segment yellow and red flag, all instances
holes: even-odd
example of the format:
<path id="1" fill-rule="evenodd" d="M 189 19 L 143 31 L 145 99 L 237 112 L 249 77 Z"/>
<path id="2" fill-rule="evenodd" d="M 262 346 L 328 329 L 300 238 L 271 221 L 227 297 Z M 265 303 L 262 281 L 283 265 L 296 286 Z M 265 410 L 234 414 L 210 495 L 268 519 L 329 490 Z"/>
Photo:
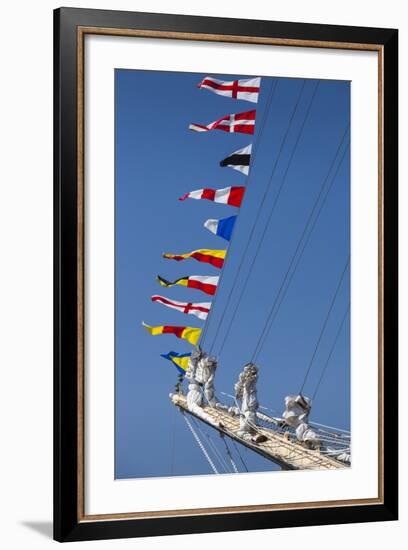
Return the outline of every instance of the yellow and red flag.
<path id="1" fill-rule="evenodd" d="M 151 326 L 143 322 L 141 323 L 147 330 L 151 335 L 172 334 L 179 338 L 184 339 L 195 346 L 197 344 L 201 334 L 202 329 L 193 327 L 183 326 Z"/>
<path id="2" fill-rule="evenodd" d="M 200 249 L 187 253 L 178 255 L 174 254 L 164 253 L 163 257 L 167 259 L 172 259 L 177 261 L 181 261 L 189 258 L 193 258 L 200 262 L 207 263 L 214 266 L 214 267 L 221 268 L 223 267 L 227 251 L 225 250 L 218 250 Z"/>

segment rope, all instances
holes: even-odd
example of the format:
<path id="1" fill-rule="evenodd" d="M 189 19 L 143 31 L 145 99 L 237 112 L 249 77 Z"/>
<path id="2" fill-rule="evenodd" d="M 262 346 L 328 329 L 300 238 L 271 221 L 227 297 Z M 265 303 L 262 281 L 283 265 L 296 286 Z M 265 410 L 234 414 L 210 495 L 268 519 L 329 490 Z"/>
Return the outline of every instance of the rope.
<path id="1" fill-rule="evenodd" d="M 191 417 L 191 419 L 194 423 L 196 427 L 199 431 L 203 437 L 207 439 L 210 446 L 219 463 L 225 472 L 229 473 L 231 472 L 230 468 L 227 463 L 222 456 L 220 452 L 212 441 L 208 433 L 201 429 L 198 420 L 193 417 Z"/>
<path id="2" fill-rule="evenodd" d="M 246 277 L 231 318 L 229 322 L 227 330 L 218 353 L 220 356 L 227 340 L 241 302 L 251 276 L 257 259 L 270 225 L 276 207 L 283 189 L 286 182 L 286 178 L 293 160 L 296 151 L 300 141 L 316 95 L 320 82 L 319 80 L 316 84 L 310 100 L 295 143 L 289 158 L 286 168 L 276 195 L 266 224 L 264 228 L 253 259 Z M 271 177 L 273 177 L 276 166 L 276 163 Z"/>
<path id="3" fill-rule="evenodd" d="M 239 471 L 234 460 L 233 459 L 232 455 L 222 432 L 219 432 L 220 436 L 223 440 L 226 447 L 226 451 L 229 458 L 232 466 L 235 473 L 239 473 Z M 241 455 L 240 454 L 238 449 L 233 439 L 231 439 L 232 442 L 242 463 L 244 468 L 247 472 L 249 471 Z M 209 405 L 211 405 L 210 404 L 203 390 L 204 389 L 200 387 L 202 395 Z M 241 411 L 238 403 L 235 397 L 231 396 L 234 399 L 235 403 L 241 414 Z M 228 395 L 223 392 L 221 392 L 221 394 Z"/>
<path id="4" fill-rule="evenodd" d="M 335 348 L 338 340 L 341 333 L 347 316 L 350 310 L 350 302 L 349 302 L 340 324 L 339 328 L 336 335 L 332 346 L 329 353 L 321 374 L 312 398 L 313 402 L 315 399 L 326 371 L 332 355 Z"/>
<path id="5" fill-rule="evenodd" d="M 234 461 L 230 450 L 223 434 L 220 431 L 220 436 L 225 445 L 227 454 L 229 458 L 234 471 L 237 475 L 239 472 L 239 471 Z"/>
<path id="6" fill-rule="evenodd" d="M 228 457 L 229 457 L 232 467 L 235 473 L 239 473 L 239 472 L 233 459 L 227 444 L 224 439 L 224 442 L 224 443 L 226 447 Z M 211 406 L 204 391 L 202 387 L 200 389 L 202 395 L 207 402 L 208 405 Z M 221 460 L 224 462 L 224 466 L 227 472 L 231 472 L 230 471 L 228 467 L 222 457 L 221 456 Z M 224 436 L 221 431 L 220 433 L 219 431 L 220 437 L 224 438 Z M 209 440 L 210 444 L 212 444 L 213 443 Z M 238 405 L 237 401 L 235 401 L 237 405 L 238 407 Z M 217 449 L 215 452 L 217 453 Z M 243 463 L 242 459 L 241 457 L 241 460 Z M 246 468 L 245 464 L 244 467 Z"/>
<path id="7" fill-rule="evenodd" d="M 203 454 L 211 468 L 215 474 L 219 474 L 214 464 L 204 446 L 187 417 L 186 416 L 182 410 L 182 414 L 186 423 Z"/>
<path id="8" fill-rule="evenodd" d="M 318 206 L 321 197 L 325 189 L 333 168 L 335 165 L 342 146 L 349 128 L 348 125 L 338 145 L 334 158 L 324 179 L 311 211 L 305 225 L 302 233 L 283 279 L 278 292 L 273 303 L 266 320 L 262 331 L 254 350 L 251 361 L 255 362 L 263 346 L 270 329 L 269 323 L 271 319 L 286 282 L 290 274 L 291 269 L 295 261 L 300 248 L 312 221 L 315 211 Z M 332 179 L 327 192 L 329 192 L 334 182 L 338 172 L 338 169 L 337 169 Z M 327 194 L 320 206 L 317 216 L 319 215 Z M 338 167 L 339 167 L 344 158 L 343 154 Z M 305 248 L 304 246 L 301 253 L 302 255 Z M 304 243 L 307 244 L 308 240 Z"/>
<path id="9" fill-rule="evenodd" d="M 226 257 L 224 261 L 223 269 L 221 271 L 217 287 L 211 307 L 204 326 L 200 341 L 201 346 L 204 347 L 204 345 L 208 330 L 210 318 L 215 306 L 218 292 L 228 260 L 231 255 L 231 248 L 234 241 L 233 240 L 234 235 L 239 222 L 240 217 L 239 213 L 231 235 Z M 254 144 L 251 156 L 251 165 L 253 165 L 255 160 L 256 155 L 261 136 L 263 132 L 265 124 L 274 95 L 279 81 L 275 78 L 271 86 L 264 111 L 260 129 L 254 141 Z M 251 181 L 250 176 L 252 171 L 250 171 L 245 181 L 246 193 L 248 189 Z"/>
<path id="10" fill-rule="evenodd" d="M 302 96 L 306 82 L 304 79 L 302 86 L 294 107 L 286 130 L 283 138 L 274 164 L 273 169 L 256 214 L 246 244 L 237 270 L 221 316 L 215 331 L 215 337 L 212 345 L 210 349 L 210 354 L 214 346 L 221 324 L 222 323 L 237 282 L 241 269 L 246 258 L 246 255 L 253 237 L 257 223 L 259 220 L 260 214 L 271 186 L 274 174 L 276 169 L 290 130 Z"/>
<path id="11" fill-rule="evenodd" d="M 246 464 L 239 451 L 238 445 L 235 443 L 234 439 L 231 439 L 233 445 L 238 455 L 243 466 L 247 473 L 248 472 L 249 472 L 248 468 L 246 465 Z"/>
<path id="12" fill-rule="evenodd" d="M 249 471 L 239 451 L 238 447 L 235 442 L 234 439 L 231 439 L 233 445 L 238 455 L 243 466 L 247 473 Z M 230 397 L 234 400 L 237 407 L 239 410 L 239 406 L 234 396 L 224 393 L 226 392 L 221 392 L 221 394 Z M 208 402 L 208 400 L 206 397 L 204 392 L 202 390 L 202 394 Z M 223 437 L 225 435 L 220 432 L 220 436 Z M 227 452 L 228 454 L 229 449 L 229 447 Z M 231 456 L 230 459 L 232 461 Z M 235 472 L 238 473 L 240 472 Z"/>
<path id="13" fill-rule="evenodd" d="M 319 431 L 330 434 L 334 434 L 340 432 L 339 437 L 349 437 L 350 431 L 343 429 L 330 426 L 313 421 L 309 421 L 309 425 L 318 427 Z M 268 424 L 275 426 L 275 431 L 281 432 L 280 431 L 284 432 L 285 430 L 278 428 L 275 423 L 282 420 L 282 418 L 270 417 L 261 412 L 262 416 L 261 420 L 268 421 L 265 419 L 269 419 Z M 259 404 L 259 409 L 267 410 L 273 413 L 277 414 L 277 410 L 266 407 Z M 235 397 L 232 395 L 224 392 L 220 392 L 220 394 L 230 398 L 235 401 Z M 321 428 L 326 428 L 333 431 L 331 432 L 327 432 Z"/>
<path id="14" fill-rule="evenodd" d="M 350 255 L 349 255 L 334 294 L 328 311 L 321 330 L 317 341 L 311 358 L 308 367 L 299 393 L 302 394 L 302 393 L 313 363 L 319 346 L 330 316 L 332 310 L 340 289 L 346 272 L 349 266 L 350 262 Z"/>
<path id="15" fill-rule="evenodd" d="M 232 397 L 239 412 L 239 417 L 243 417 L 242 411 L 238 401 L 236 397 L 228 394 L 225 394 L 224 392 L 220 392 L 222 393 L 231 397 Z M 255 432 L 262 435 L 262 433 L 259 429 L 259 426 L 258 426 L 247 419 L 246 418 L 247 423 L 253 428 Z"/>
<path id="16" fill-rule="evenodd" d="M 337 431 L 347 434 L 348 434 L 352 433 L 348 430 L 337 428 L 323 424 L 322 424 L 314 421 L 309 423 L 312 425 L 317 425 L 315 426 L 326 428 Z"/>
<path id="17" fill-rule="evenodd" d="M 296 272 L 303 255 L 320 215 L 329 194 L 336 180 L 338 173 L 346 154 L 347 148 L 343 153 L 324 196 L 321 202 L 308 234 L 304 230 L 299 242 L 300 245 L 305 235 L 306 235 L 304 242 L 299 254 L 296 259 L 296 254 L 299 248 L 299 244 L 296 250 L 278 293 L 273 308 L 276 307 L 271 318 L 266 332 L 258 351 L 258 355 L 263 347 L 273 324 L 277 316 L 288 290 L 292 280 Z M 295 262 L 292 272 L 290 274 L 290 269 L 293 264 L 293 259 Z M 285 282 L 288 275 L 289 277 L 285 287 Z M 316 201 L 319 202 L 320 194 Z"/>
<path id="18" fill-rule="evenodd" d="M 176 407 L 174 407 L 171 431 L 170 440 L 170 475 L 174 475 L 175 454 L 175 429 L 176 425 L 175 421 L 176 415 Z"/>

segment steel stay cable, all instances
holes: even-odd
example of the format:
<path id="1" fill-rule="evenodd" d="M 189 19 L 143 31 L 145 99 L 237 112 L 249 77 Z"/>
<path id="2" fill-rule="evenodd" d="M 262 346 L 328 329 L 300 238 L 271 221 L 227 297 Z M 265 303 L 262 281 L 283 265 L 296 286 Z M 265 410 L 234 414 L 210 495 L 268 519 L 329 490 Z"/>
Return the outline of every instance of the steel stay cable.
<path id="1" fill-rule="evenodd" d="M 227 262 L 231 254 L 230 250 L 233 242 L 234 233 L 236 233 L 236 228 L 238 225 L 240 217 L 239 214 L 232 232 L 223 267 L 220 273 L 216 292 L 205 324 L 201 336 L 200 343 L 203 348 L 206 337 L 212 313 L 214 309 L 223 275 L 225 271 Z M 261 136 L 268 116 L 270 107 L 277 87 L 278 82 L 275 78 L 272 84 L 264 111 L 260 129 L 254 141 L 253 151 L 251 154 L 251 165 L 253 165 Z M 247 193 L 251 179 L 250 180 L 251 169 L 245 181 L 245 187 Z"/>
<path id="2" fill-rule="evenodd" d="M 345 438 L 349 437 L 350 431 L 344 429 L 326 425 L 327 424 L 322 424 L 315 421 L 310 421 L 309 423 L 317 428 L 320 432 L 331 435 L 339 434 L 335 436 L 340 440 L 340 438 Z M 270 418 L 271 422 L 267 422 L 276 426 L 274 421 L 281 420 L 283 418 L 274 416 L 271 417 L 262 413 L 265 417 Z M 259 405 L 259 409 L 262 409 L 270 411 L 276 415 L 278 410 Z M 220 394 L 230 398 L 235 401 L 235 397 L 232 395 L 224 392 L 220 392 Z M 281 431 L 278 428 L 277 431 Z M 332 431 L 326 431 L 330 429 Z"/>
<path id="3" fill-rule="evenodd" d="M 254 350 L 251 360 L 253 362 L 257 357 L 263 345 L 262 341 L 267 333 L 269 322 L 273 314 L 280 295 L 289 276 L 292 266 L 295 261 L 303 240 L 307 232 L 315 211 L 319 204 L 320 198 L 325 190 L 334 166 L 335 166 L 338 156 L 349 128 L 349 125 L 348 125 L 341 139 L 332 162 L 322 184 L 311 211 L 309 215 L 295 250 L 283 279 L 281 285 L 266 319 L 264 326 Z M 334 175 L 329 190 L 337 174 L 337 170 Z M 340 162 L 344 159 L 342 158 Z"/>
<path id="4" fill-rule="evenodd" d="M 236 469 L 235 473 L 239 473 L 238 468 L 237 468 L 232 456 L 229 448 L 225 440 L 224 439 L 224 443 L 227 449 L 227 453 L 230 459 L 232 466 L 234 470 Z M 234 439 L 231 438 L 231 442 L 232 441 L 242 463 L 244 467 L 247 472 L 249 471 L 241 455 L 240 454 L 238 449 L 235 444 Z M 209 406 L 210 404 L 202 388 L 201 389 L 201 394 L 207 402 Z M 235 403 L 239 410 L 239 405 L 235 398 L 234 399 Z M 224 437 L 223 435 L 222 438 Z"/>
<path id="5" fill-rule="evenodd" d="M 226 441 L 225 438 L 224 433 L 223 435 L 220 431 L 220 436 L 225 446 L 227 455 L 228 455 L 230 461 L 233 469 L 235 473 L 239 473 L 239 471 L 233 458 L 232 454 Z"/>
<path id="6" fill-rule="evenodd" d="M 243 466 L 247 473 L 248 471 L 249 473 L 248 467 L 247 467 L 245 462 L 241 455 L 240 450 L 239 452 L 238 446 L 234 440 L 234 439 L 231 438 L 232 443 L 238 455 Z"/>
<path id="7" fill-rule="evenodd" d="M 319 423 L 315 421 L 310 421 L 309 423 L 316 426 L 320 428 L 320 430 L 326 433 L 329 433 L 340 432 L 340 434 L 344 434 L 346 435 L 341 435 L 341 437 L 349 437 L 351 433 L 350 430 L 346 430 L 341 428 L 338 428 Z M 322 430 L 321 427 L 330 429 L 333 432 L 327 432 L 326 430 Z"/>
<path id="8" fill-rule="evenodd" d="M 200 433 L 203 438 L 206 438 L 211 448 L 221 467 L 227 473 L 231 473 L 230 468 L 213 441 L 212 441 L 210 436 L 207 431 L 205 431 L 201 427 L 198 420 L 192 416 L 191 419 L 194 423 L 197 429 Z"/>
<path id="9" fill-rule="evenodd" d="M 175 454 L 175 439 L 176 417 L 176 408 L 174 408 L 172 422 L 170 437 L 170 474 L 172 475 L 174 474 Z"/>
<path id="10" fill-rule="evenodd" d="M 280 287 L 266 321 L 262 332 L 255 349 L 252 360 L 255 360 L 258 356 L 264 344 L 273 321 L 272 316 L 273 315 L 279 299 L 285 287 L 286 281 L 290 274 L 290 272 L 295 261 L 303 240 L 308 230 L 315 211 L 319 204 L 320 199 L 325 189 L 331 173 L 336 162 L 339 153 L 343 144 L 344 139 L 348 130 L 348 126 L 341 140 L 332 163 L 323 182 L 317 197 L 305 225 L 301 236 L 283 279 Z M 344 153 L 333 176 L 326 194 L 320 206 L 322 207 L 329 192 L 334 182 L 345 153 Z M 307 244 L 311 233 L 309 235 L 306 239 L 305 244 L 300 253 L 299 257 L 299 261 Z M 319 207 L 318 213 L 313 224 L 312 231 L 322 208 Z M 297 266 L 299 262 L 296 263 L 295 270 Z"/>
<path id="11" fill-rule="evenodd" d="M 209 446 L 211 449 L 215 457 L 218 461 L 222 469 L 227 473 L 229 473 L 229 468 L 222 456 L 220 454 L 214 443 L 212 442 L 208 433 L 203 430 L 198 422 L 198 420 L 193 416 L 191 416 L 191 419 L 194 424 L 201 435 L 201 437 L 207 439 Z"/>
<path id="12" fill-rule="evenodd" d="M 230 450 L 224 438 L 224 435 L 222 435 L 222 438 L 226 447 L 228 455 L 235 473 L 239 473 L 239 471 L 234 461 Z M 234 439 L 231 438 L 231 440 L 244 467 L 247 472 L 249 471 L 236 445 L 235 444 Z M 201 387 L 201 391 L 202 395 L 209 405 L 211 405 L 210 404 L 202 388 Z M 241 415 L 239 404 L 235 398 L 234 396 L 234 399 L 236 406 L 240 412 Z M 202 430 L 199 428 L 201 434 L 203 434 Z M 207 433 L 207 438 L 209 439 L 208 435 Z M 211 444 L 210 439 L 209 442 Z"/>
<path id="13" fill-rule="evenodd" d="M 222 313 L 216 329 L 214 339 L 209 353 L 211 353 L 217 339 L 218 335 L 232 296 L 235 290 L 237 281 L 241 272 L 241 270 L 251 243 L 259 217 L 266 199 L 271 187 L 273 177 L 275 172 L 287 138 L 303 92 L 306 82 L 304 79 L 302 87 L 293 110 L 277 156 L 267 185 L 264 192 L 262 199 L 255 216 L 255 220 L 252 225 L 251 230 L 246 243 L 244 251 L 241 256 L 241 259 L 232 284 Z"/>
<path id="14" fill-rule="evenodd" d="M 332 355 L 338 341 L 339 337 L 341 333 L 347 316 L 350 310 L 350 302 L 349 302 L 340 324 L 332 346 L 329 353 L 322 371 L 316 386 L 316 388 L 313 394 L 312 398 L 313 402 L 315 399 L 328 366 Z"/>
<path id="15" fill-rule="evenodd" d="M 301 138 L 316 94 L 320 83 L 320 81 L 318 81 L 315 87 L 298 134 L 297 138 L 291 153 L 277 193 L 273 203 L 272 208 L 255 252 L 255 254 L 246 277 L 231 318 L 229 322 L 227 330 L 219 350 L 218 355 L 221 355 L 226 341 L 227 340 L 242 299 L 246 289 L 261 248 L 268 230 L 276 207 L 283 189 L 286 182 L 286 178 Z M 214 346 L 217 339 L 216 337 L 212 346 Z M 225 314 L 227 308 L 225 308 L 224 313 Z"/>
<path id="16" fill-rule="evenodd" d="M 270 189 L 273 177 L 275 172 L 287 138 L 292 125 L 293 120 L 297 111 L 298 106 L 306 84 L 306 80 L 303 80 L 303 83 L 300 92 L 298 96 L 282 141 L 273 167 L 272 172 L 262 198 L 256 214 L 243 252 L 241 256 L 241 259 L 234 278 L 229 294 L 228 294 L 225 306 L 219 322 L 215 331 L 215 335 L 217 335 L 220 328 L 220 324 L 228 307 L 229 302 L 234 291 L 235 287 L 237 281 L 248 250 L 262 209 Z M 214 339 L 211 349 L 213 349 L 215 340 Z"/>
<path id="17" fill-rule="evenodd" d="M 327 313 L 312 355 L 299 393 L 302 394 L 302 393 L 315 358 L 323 335 L 329 319 L 330 315 L 339 292 L 346 272 L 349 266 L 350 262 L 350 255 L 349 255 L 334 294 Z"/>
<path id="18" fill-rule="evenodd" d="M 291 261 L 287 274 L 282 283 L 273 307 L 274 311 L 268 323 L 268 327 L 264 335 L 262 343 L 259 345 L 256 357 L 258 357 L 266 341 L 271 328 L 275 320 L 286 295 L 292 280 L 296 272 L 303 255 L 320 215 L 327 198 L 336 180 L 338 173 L 346 154 L 347 149 L 345 149 L 334 173 L 330 184 L 318 208 L 319 208 L 310 228 L 308 235 L 305 230 L 301 237 L 299 244 L 301 244 L 304 237 L 306 235 L 303 245 L 296 259 L 297 247 L 293 260 L 296 262 L 292 271 L 290 272 L 293 262 Z M 286 283 L 287 276 L 289 278 Z"/>
<path id="19" fill-rule="evenodd" d="M 219 473 L 211 458 L 208 453 L 196 432 L 184 412 L 182 412 L 183 417 L 195 440 L 205 457 L 211 468 L 215 474 L 219 474 Z"/>

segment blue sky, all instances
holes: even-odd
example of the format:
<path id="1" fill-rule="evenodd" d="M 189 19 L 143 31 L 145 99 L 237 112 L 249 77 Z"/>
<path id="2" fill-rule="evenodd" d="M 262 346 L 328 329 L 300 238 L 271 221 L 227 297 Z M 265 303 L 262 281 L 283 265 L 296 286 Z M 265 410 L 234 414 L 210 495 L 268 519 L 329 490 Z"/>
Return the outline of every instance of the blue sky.
<path id="1" fill-rule="evenodd" d="M 288 164 L 317 81 L 279 78 L 269 109 L 265 110 L 274 78 L 263 78 L 258 104 L 228 99 L 195 87 L 206 74 L 115 70 L 115 478 L 208 474 L 209 467 L 183 420 L 167 396 L 177 381 L 177 369 L 159 355 L 166 352 L 191 352 L 191 345 L 171 335 L 151 337 L 141 325 L 142 320 L 153 325 L 184 325 L 202 327 L 204 323 L 192 315 L 185 315 L 150 301 L 150 296 L 157 293 L 179 301 L 209 301 L 207 295 L 185 287 L 161 288 L 156 281 L 157 274 L 169 280 L 188 275 L 220 274 L 216 268 L 191 260 L 178 262 L 162 259 L 162 252 L 183 253 L 200 248 L 224 248 L 227 242 L 202 227 L 205 220 L 239 214 L 226 267 L 209 324 L 205 347 L 217 355 L 228 323 L 249 268 L 253 262 L 252 273 L 221 355 L 216 378 L 216 391 L 230 393 L 244 364 L 249 361 L 310 213 L 350 119 L 350 82 L 321 81 L 293 158 Z M 259 402 L 281 416 L 286 395 L 299 392 L 331 301 L 349 254 L 350 199 L 349 152 L 346 142 L 346 154 L 259 357 Z M 311 420 L 349 430 L 350 425 L 349 321 L 348 317 L 313 405 Z M 347 272 L 304 388 L 304 395 L 312 395 L 349 300 L 349 276 Z M 254 136 L 216 131 L 198 134 L 187 129 L 191 122 L 206 124 L 230 113 L 246 111 L 257 107 L 257 122 Z M 247 184 L 247 193 L 241 210 L 207 201 L 177 200 L 183 193 L 204 187 L 218 188 Z M 240 172 L 219 166 L 219 161 L 249 143 L 256 143 L 257 152 L 248 180 Z M 238 268 L 246 241 L 255 222 L 254 233 L 218 338 L 215 332 Z M 278 467 L 240 446 L 240 452 L 250 471 L 269 471 Z M 300 101 L 282 151 L 281 145 L 298 97 Z M 254 256 L 268 219 L 270 224 L 255 263 Z M 214 431 L 211 437 L 221 451 L 223 443 Z M 213 75 L 228 80 L 246 75 Z M 270 188 L 260 212 L 259 207 L 269 182 Z M 271 211 L 283 180 L 283 185 L 272 215 Z M 204 441 L 211 430 L 204 427 Z"/>

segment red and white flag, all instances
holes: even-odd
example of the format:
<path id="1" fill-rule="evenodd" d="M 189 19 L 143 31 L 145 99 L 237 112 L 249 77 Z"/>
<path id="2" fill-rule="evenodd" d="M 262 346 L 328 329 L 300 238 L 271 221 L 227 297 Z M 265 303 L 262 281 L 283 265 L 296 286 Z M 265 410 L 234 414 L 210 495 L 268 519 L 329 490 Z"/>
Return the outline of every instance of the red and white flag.
<path id="1" fill-rule="evenodd" d="M 206 199 L 218 203 L 226 204 L 237 207 L 240 207 L 242 202 L 245 191 L 245 187 L 241 186 L 234 187 L 230 187 L 219 189 L 204 188 L 187 193 L 178 199 L 182 202 L 188 198 L 195 199 Z"/>
<path id="2" fill-rule="evenodd" d="M 253 134 L 254 132 L 256 114 L 256 110 L 253 110 L 245 112 L 227 115 L 218 120 L 212 122 L 207 125 L 202 125 L 193 123 L 189 125 L 189 129 L 198 132 L 204 132 L 216 129 L 232 133 L 238 133 Z"/>
<path id="3" fill-rule="evenodd" d="M 211 295 L 215 295 L 217 289 L 219 278 L 218 276 L 196 275 L 192 275 L 188 276 L 182 277 L 173 281 L 169 281 L 160 276 L 157 276 L 157 279 L 160 285 L 166 288 L 171 287 L 175 285 L 179 285 L 199 290 L 207 294 Z"/>
<path id="4" fill-rule="evenodd" d="M 260 77 L 249 79 L 243 79 L 232 81 L 223 81 L 207 76 L 196 86 L 200 88 L 210 89 L 209 90 L 216 94 L 236 99 L 249 101 L 254 103 L 258 102 L 261 81 Z"/>
<path id="5" fill-rule="evenodd" d="M 211 302 L 190 303 L 171 300 L 159 295 L 153 295 L 151 298 L 152 301 L 160 303 L 170 308 L 175 309 L 183 313 L 187 314 L 191 314 L 196 316 L 202 320 L 206 320 L 211 307 Z"/>

